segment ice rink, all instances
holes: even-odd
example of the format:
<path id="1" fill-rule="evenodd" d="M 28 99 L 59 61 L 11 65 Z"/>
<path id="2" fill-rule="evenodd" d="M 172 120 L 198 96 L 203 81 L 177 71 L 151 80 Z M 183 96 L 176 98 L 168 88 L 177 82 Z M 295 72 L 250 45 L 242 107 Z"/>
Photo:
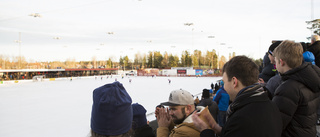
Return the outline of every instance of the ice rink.
<path id="1" fill-rule="evenodd" d="M 133 103 L 138 103 L 143 105 L 147 110 L 147 114 L 154 112 L 155 106 L 168 100 L 169 93 L 173 90 L 182 88 L 195 95 L 201 93 L 204 88 L 210 88 L 210 83 L 214 83 L 222 77 L 153 77 L 126 77 L 114 76 L 107 79 L 104 75 L 103 79 L 99 76 L 96 80 L 94 77 L 86 78 L 73 78 L 73 81 L 67 80 L 46 81 L 38 82 L 30 82 L 6 84 L 0 84 L 0 137 L 83 137 L 87 137 L 90 131 L 90 123 L 92 100 L 92 93 L 94 89 L 108 83 L 112 83 L 116 79 L 123 84 L 132 99 Z M 155 120 L 154 115 L 147 116 L 148 120 Z M 130 84 L 129 79 L 133 79 Z M 168 79 L 172 82 L 169 84 Z M 199 96 L 201 99 L 201 94 Z"/>

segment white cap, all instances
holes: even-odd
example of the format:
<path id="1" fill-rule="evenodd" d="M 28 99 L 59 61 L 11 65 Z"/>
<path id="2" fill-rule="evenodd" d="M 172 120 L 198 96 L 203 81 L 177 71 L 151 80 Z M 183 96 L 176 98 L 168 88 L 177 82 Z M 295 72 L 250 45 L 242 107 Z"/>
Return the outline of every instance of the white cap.
<path id="1" fill-rule="evenodd" d="M 171 106 L 186 105 L 193 105 L 194 103 L 193 95 L 187 91 L 186 90 L 178 89 L 180 90 L 175 90 L 170 93 L 169 100 L 170 101 L 161 103 L 161 105 L 167 106 Z"/>

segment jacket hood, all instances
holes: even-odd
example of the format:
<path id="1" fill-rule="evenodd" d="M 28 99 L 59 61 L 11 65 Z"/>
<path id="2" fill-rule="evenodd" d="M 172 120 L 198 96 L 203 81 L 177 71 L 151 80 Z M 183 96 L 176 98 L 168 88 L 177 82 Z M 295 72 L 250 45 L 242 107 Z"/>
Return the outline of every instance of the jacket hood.
<path id="1" fill-rule="evenodd" d="M 192 117 L 192 113 L 181 123 L 193 123 Z M 200 111 L 196 113 L 199 113 L 205 109 L 205 107 L 201 106 L 196 106 L 196 110 L 198 110 Z"/>
<path id="2" fill-rule="evenodd" d="M 198 131 L 200 130 L 196 128 L 193 122 L 192 118 L 192 114 L 191 114 L 180 124 L 175 126 L 177 127 L 174 128 L 178 128 L 182 126 L 186 126 L 196 130 Z M 202 112 L 205 108 L 206 107 L 201 106 L 197 106 L 196 109 L 200 111 L 196 113 L 198 113 Z"/>
<path id="3" fill-rule="evenodd" d="M 313 53 L 309 51 L 307 51 L 303 53 L 303 57 L 305 62 L 311 62 L 314 66 L 315 64 L 315 57 Z"/>
<path id="4" fill-rule="evenodd" d="M 299 82 L 303 84 L 307 87 L 313 92 L 316 93 L 316 92 L 320 92 L 320 68 L 316 66 L 306 62 L 307 63 L 304 63 L 300 66 L 296 68 L 290 70 L 281 75 L 281 77 L 283 81 L 290 79 L 292 79 Z"/>

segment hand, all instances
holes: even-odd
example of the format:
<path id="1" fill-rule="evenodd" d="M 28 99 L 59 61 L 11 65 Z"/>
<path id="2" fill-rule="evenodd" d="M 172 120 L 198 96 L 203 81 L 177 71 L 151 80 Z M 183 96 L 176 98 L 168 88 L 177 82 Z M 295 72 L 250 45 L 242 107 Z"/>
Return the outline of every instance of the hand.
<path id="1" fill-rule="evenodd" d="M 208 129 L 208 125 L 202 120 L 200 118 L 198 115 L 199 114 L 195 114 L 198 112 L 194 112 L 192 115 L 192 119 L 194 124 L 196 127 L 197 128 L 198 128 L 200 132 L 206 129 Z"/>
<path id="2" fill-rule="evenodd" d="M 258 81 L 260 83 L 265 83 L 263 79 L 261 78 L 259 78 Z"/>
<path id="3" fill-rule="evenodd" d="M 156 119 L 158 117 L 160 108 L 158 107 L 156 107 L 155 114 Z"/>
<path id="4" fill-rule="evenodd" d="M 161 127 L 169 127 L 172 121 L 172 119 L 170 115 L 169 116 L 169 111 L 167 107 L 167 111 L 165 108 L 159 108 L 157 116 L 158 126 Z"/>
<path id="5" fill-rule="evenodd" d="M 193 121 L 195 126 L 200 130 L 200 132 L 206 129 L 210 128 L 216 132 L 218 134 L 220 134 L 222 129 L 216 122 L 212 116 L 207 108 L 207 106 L 204 110 L 199 113 L 194 112 L 192 116 Z"/>
<path id="6" fill-rule="evenodd" d="M 155 116 L 157 119 L 157 116 L 159 113 L 160 108 L 164 108 L 164 106 L 160 105 L 159 104 L 156 108 L 155 112 Z"/>

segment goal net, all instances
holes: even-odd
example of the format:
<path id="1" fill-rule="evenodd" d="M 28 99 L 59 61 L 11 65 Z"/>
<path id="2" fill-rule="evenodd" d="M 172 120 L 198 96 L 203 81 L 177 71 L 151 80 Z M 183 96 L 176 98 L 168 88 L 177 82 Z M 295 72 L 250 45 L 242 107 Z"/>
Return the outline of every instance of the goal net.
<path id="1" fill-rule="evenodd" d="M 42 80 L 46 77 L 43 75 L 35 75 L 37 76 L 33 76 L 33 78 L 32 78 L 34 82 L 40 81 L 44 81 Z"/>

